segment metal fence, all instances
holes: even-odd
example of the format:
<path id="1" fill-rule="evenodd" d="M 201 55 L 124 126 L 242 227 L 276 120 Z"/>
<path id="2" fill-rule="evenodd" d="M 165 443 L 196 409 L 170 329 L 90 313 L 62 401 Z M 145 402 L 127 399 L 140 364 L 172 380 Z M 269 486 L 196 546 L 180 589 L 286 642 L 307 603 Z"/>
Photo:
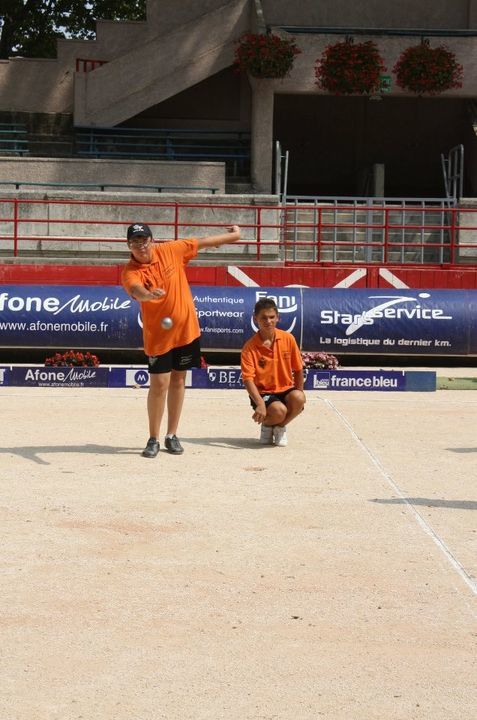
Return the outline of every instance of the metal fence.
<path id="1" fill-rule="evenodd" d="M 294 262 L 332 262 L 399 264 L 411 263 L 422 264 L 457 263 L 457 233 L 459 210 L 451 203 L 442 199 L 419 200 L 410 198 L 340 198 L 295 196 L 286 198 L 284 213 L 284 223 L 287 254 L 287 260 Z"/>
<path id="2" fill-rule="evenodd" d="M 196 203 L 96 200 L 0 198 L 0 256 L 40 256 L 95 255 L 101 258 L 119 252 L 126 252 L 124 239 L 127 226 L 134 222 L 147 222 L 153 229 L 155 238 L 159 240 L 215 234 L 234 223 L 242 227 L 242 238 L 239 244 L 220 248 L 237 259 L 305 265 L 328 264 L 476 265 L 477 261 L 477 209 L 456 207 L 441 200 L 421 202 L 403 199 L 381 201 L 367 198 L 350 200 L 297 198 L 284 204 L 262 204 Z"/>

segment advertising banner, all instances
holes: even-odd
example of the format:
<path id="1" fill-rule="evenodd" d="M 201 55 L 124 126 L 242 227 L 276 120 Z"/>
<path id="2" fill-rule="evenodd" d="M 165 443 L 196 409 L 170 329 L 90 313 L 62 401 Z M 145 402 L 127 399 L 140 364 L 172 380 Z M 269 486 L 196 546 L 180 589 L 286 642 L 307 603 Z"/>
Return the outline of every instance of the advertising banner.
<path id="1" fill-rule="evenodd" d="M 0 286 L 0 337 L 2 347 L 84 348 L 91 350 L 105 348 L 117 349 L 126 348 L 137 348 L 142 346 L 142 330 L 140 324 L 138 304 L 129 298 L 122 288 L 115 286 Z"/>
<path id="2" fill-rule="evenodd" d="M 258 300 L 267 297 L 273 297 L 279 309 L 280 317 L 280 327 L 292 333 L 300 345 L 302 338 L 303 314 L 302 309 L 302 290 L 298 288 L 273 288 L 268 290 L 261 288 L 229 287 L 208 287 L 192 286 L 192 293 L 198 316 L 202 335 L 201 345 L 204 350 L 240 350 L 243 345 L 258 329 L 253 320 L 253 307 Z"/>
<path id="3" fill-rule="evenodd" d="M 337 370 L 316 370 L 309 373 L 305 385 L 305 390 L 315 389 L 316 390 L 338 390 L 383 391 L 402 391 L 406 390 L 406 379 L 404 371 L 394 371 L 372 370 L 367 371 Z"/>
<path id="4" fill-rule="evenodd" d="M 253 318 L 253 307 L 258 299 L 269 296 L 275 298 L 280 314 L 279 327 L 292 333 L 303 351 L 322 351 L 340 355 L 348 353 L 358 354 L 443 355 L 465 356 L 477 354 L 477 290 L 342 289 L 191 286 L 202 335 L 201 344 L 203 351 L 240 351 L 245 341 L 257 330 Z M 133 300 L 118 286 L 0 286 L 0 347 L 85 349 L 93 351 L 104 349 L 136 349 L 142 347 L 142 328 L 139 304 Z"/>
<path id="5" fill-rule="evenodd" d="M 348 290 L 304 290 L 303 312 L 304 320 L 304 346 L 307 338 L 313 338 L 316 347 L 325 352 L 336 354 L 351 352 L 356 354 L 447 355 L 472 355 L 477 353 L 477 324 L 475 320 L 477 308 L 477 291 L 358 289 Z"/>
<path id="6" fill-rule="evenodd" d="M 101 387 L 147 389 L 149 385 L 149 373 L 145 368 L 128 366 L 110 366 L 101 368 L 18 366 L 0 366 L 0 386 L 73 387 Z M 436 390 L 436 373 L 432 371 L 342 370 L 310 370 L 305 371 L 305 390 L 334 390 L 387 391 L 416 391 L 420 392 Z M 194 368 L 186 373 L 186 387 L 196 389 L 236 389 L 244 391 L 240 367 L 230 367 Z"/>
<path id="7" fill-rule="evenodd" d="M 8 384 L 18 386 L 57 387 L 109 387 L 109 368 L 75 367 L 38 367 L 12 366 L 9 375 L 9 380 Z"/>

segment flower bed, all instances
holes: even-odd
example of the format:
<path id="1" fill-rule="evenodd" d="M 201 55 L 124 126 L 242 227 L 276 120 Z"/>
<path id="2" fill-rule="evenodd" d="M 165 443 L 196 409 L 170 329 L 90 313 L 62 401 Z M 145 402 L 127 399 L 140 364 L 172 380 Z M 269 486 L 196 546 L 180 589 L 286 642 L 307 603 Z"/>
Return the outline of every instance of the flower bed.
<path id="1" fill-rule="evenodd" d="M 301 352 L 305 369 L 335 369 L 339 367 L 339 361 L 334 355 L 323 352 Z"/>
<path id="2" fill-rule="evenodd" d="M 62 354 L 58 352 L 52 356 L 45 359 L 44 366 L 57 367 L 67 366 L 72 367 L 99 367 L 100 362 L 97 356 L 88 352 L 84 353 L 70 350 Z"/>

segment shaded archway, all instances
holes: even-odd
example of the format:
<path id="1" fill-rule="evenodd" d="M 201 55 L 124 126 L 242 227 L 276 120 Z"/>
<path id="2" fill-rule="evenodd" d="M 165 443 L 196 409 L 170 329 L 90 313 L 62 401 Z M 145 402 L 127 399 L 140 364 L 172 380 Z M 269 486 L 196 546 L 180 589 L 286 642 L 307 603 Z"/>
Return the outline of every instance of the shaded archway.
<path id="1" fill-rule="evenodd" d="M 461 143 L 469 146 L 468 159 L 472 157 L 476 141 L 466 109 L 466 101 L 461 99 L 385 97 L 378 101 L 360 97 L 336 97 L 304 95 L 276 95 L 274 109 L 274 136 L 290 154 L 288 184 L 289 194 L 358 196 L 370 194 L 365 182 L 367 172 L 374 163 L 385 164 L 385 195 L 389 197 L 443 197 L 444 189 L 440 154 Z M 465 193 L 473 194 L 472 183 L 467 179 Z"/>

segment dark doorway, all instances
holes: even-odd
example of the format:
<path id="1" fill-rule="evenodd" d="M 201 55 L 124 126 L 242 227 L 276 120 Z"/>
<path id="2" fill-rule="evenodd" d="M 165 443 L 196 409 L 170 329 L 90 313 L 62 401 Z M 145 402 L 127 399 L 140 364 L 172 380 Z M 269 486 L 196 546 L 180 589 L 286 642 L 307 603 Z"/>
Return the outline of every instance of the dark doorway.
<path id="1" fill-rule="evenodd" d="M 384 194 L 388 197 L 441 197 L 445 195 L 441 163 L 441 154 L 462 143 L 476 143 L 464 100 L 433 98 L 402 98 L 384 97 L 380 100 L 357 97 L 335 97 L 319 95 L 275 95 L 274 137 L 289 154 L 288 194 L 347 196 L 371 195 L 365 180 L 370 169 L 375 164 L 384 164 L 385 187 Z M 472 195 L 472 188 L 465 187 L 464 194 Z"/>

